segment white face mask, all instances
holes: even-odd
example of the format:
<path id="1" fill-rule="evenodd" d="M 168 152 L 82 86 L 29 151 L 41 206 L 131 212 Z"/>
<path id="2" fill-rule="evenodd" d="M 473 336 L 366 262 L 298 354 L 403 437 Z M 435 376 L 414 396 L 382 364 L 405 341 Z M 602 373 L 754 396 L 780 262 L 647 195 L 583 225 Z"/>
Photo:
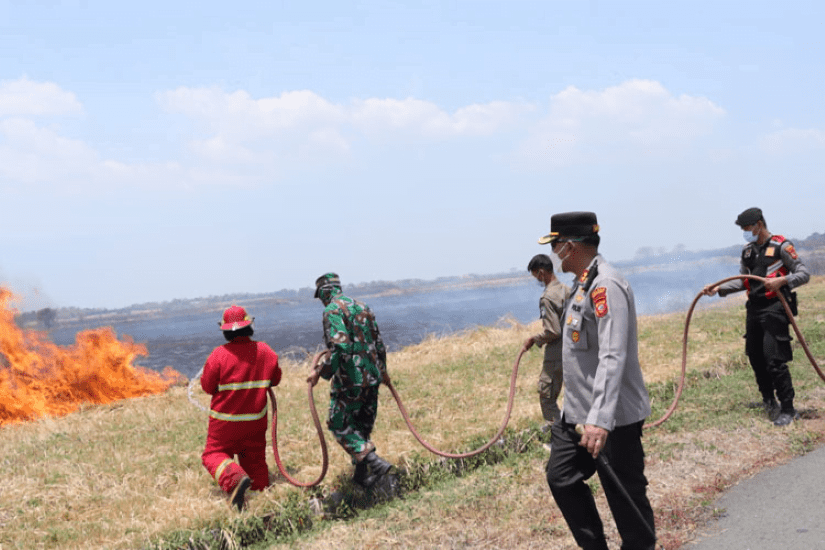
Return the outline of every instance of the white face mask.
<path id="1" fill-rule="evenodd" d="M 557 273 L 563 272 L 562 265 L 564 260 L 566 260 L 569 256 L 569 254 L 561 258 L 560 253 L 563 252 L 568 242 L 565 242 L 559 252 L 559 253 L 553 252 L 550 253 L 550 257 L 554 267 L 554 271 Z"/>
<path id="2" fill-rule="evenodd" d="M 751 231 L 747 230 L 743 232 L 743 236 L 744 240 L 748 243 L 752 243 L 757 241 L 758 239 L 758 231 L 757 229 L 757 234 L 755 234 Z"/>

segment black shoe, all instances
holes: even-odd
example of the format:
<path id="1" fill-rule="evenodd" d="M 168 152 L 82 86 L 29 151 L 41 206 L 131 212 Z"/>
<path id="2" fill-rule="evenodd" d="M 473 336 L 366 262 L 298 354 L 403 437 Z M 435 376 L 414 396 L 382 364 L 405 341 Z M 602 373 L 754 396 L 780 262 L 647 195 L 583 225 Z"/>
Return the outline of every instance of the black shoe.
<path id="1" fill-rule="evenodd" d="M 767 415 L 770 420 L 775 420 L 777 416 L 780 411 L 780 406 L 778 402 L 774 399 L 772 399 L 763 401 L 763 407 Z"/>
<path id="2" fill-rule="evenodd" d="M 392 468 L 392 464 L 391 464 L 380 457 L 372 450 L 365 458 L 363 462 L 367 464 L 372 474 L 379 477 L 384 475 Z"/>
<path id="3" fill-rule="evenodd" d="M 789 411 L 780 411 L 777 417 L 773 422 L 775 426 L 781 427 L 786 426 L 792 423 L 798 416 L 795 410 Z"/>
<path id="4" fill-rule="evenodd" d="M 248 476 L 244 476 L 238 483 L 231 495 L 230 503 L 237 508 L 239 512 L 243 509 L 245 493 L 251 484 L 251 480 Z"/>

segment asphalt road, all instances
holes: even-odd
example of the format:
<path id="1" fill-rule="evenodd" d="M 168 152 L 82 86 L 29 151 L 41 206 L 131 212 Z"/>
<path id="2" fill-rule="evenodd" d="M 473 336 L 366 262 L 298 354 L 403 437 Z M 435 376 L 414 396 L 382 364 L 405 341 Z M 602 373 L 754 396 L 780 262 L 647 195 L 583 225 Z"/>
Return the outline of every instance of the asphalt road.
<path id="1" fill-rule="evenodd" d="M 722 517 L 709 523 L 697 540 L 682 546 L 683 550 L 825 550 L 825 447 L 821 447 L 786 464 L 763 472 L 734 486 L 717 501 L 716 506 L 725 511 Z"/>

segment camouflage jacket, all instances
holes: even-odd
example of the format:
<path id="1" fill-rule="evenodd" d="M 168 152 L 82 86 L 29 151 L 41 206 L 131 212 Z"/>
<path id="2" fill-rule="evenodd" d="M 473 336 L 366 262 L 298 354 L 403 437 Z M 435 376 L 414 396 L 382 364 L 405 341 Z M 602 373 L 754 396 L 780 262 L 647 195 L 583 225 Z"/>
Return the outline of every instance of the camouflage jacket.
<path id="1" fill-rule="evenodd" d="M 367 305 L 340 294 L 335 295 L 325 309 L 323 315 L 324 340 L 331 354 L 321 374 L 326 379 L 331 379 L 331 391 L 335 393 L 380 385 L 386 368 L 386 350 L 373 314 Z"/>

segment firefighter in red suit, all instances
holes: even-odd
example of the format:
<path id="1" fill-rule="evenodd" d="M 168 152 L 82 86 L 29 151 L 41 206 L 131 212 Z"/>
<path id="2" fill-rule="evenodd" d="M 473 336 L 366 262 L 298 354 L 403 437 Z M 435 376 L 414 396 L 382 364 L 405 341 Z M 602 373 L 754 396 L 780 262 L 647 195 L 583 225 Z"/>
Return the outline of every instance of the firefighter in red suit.
<path id="1" fill-rule="evenodd" d="M 212 395 L 206 447 L 202 455 L 203 464 L 223 490 L 230 495 L 231 504 L 241 510 L 246 489 L 261 490 L 269 486 L 269 472 L 265 457 L 267 423 L 267 398 L 268 388 L 279 384 L 282 374 L 276 353 L 265 343 L 252 340 L 252 319 L 242 307 L 234 305 L 224 312 L 220 327 L 228 343 L 214 349 L 205 363 L 201 379 L 201 386 L 206 393 Z"/>

